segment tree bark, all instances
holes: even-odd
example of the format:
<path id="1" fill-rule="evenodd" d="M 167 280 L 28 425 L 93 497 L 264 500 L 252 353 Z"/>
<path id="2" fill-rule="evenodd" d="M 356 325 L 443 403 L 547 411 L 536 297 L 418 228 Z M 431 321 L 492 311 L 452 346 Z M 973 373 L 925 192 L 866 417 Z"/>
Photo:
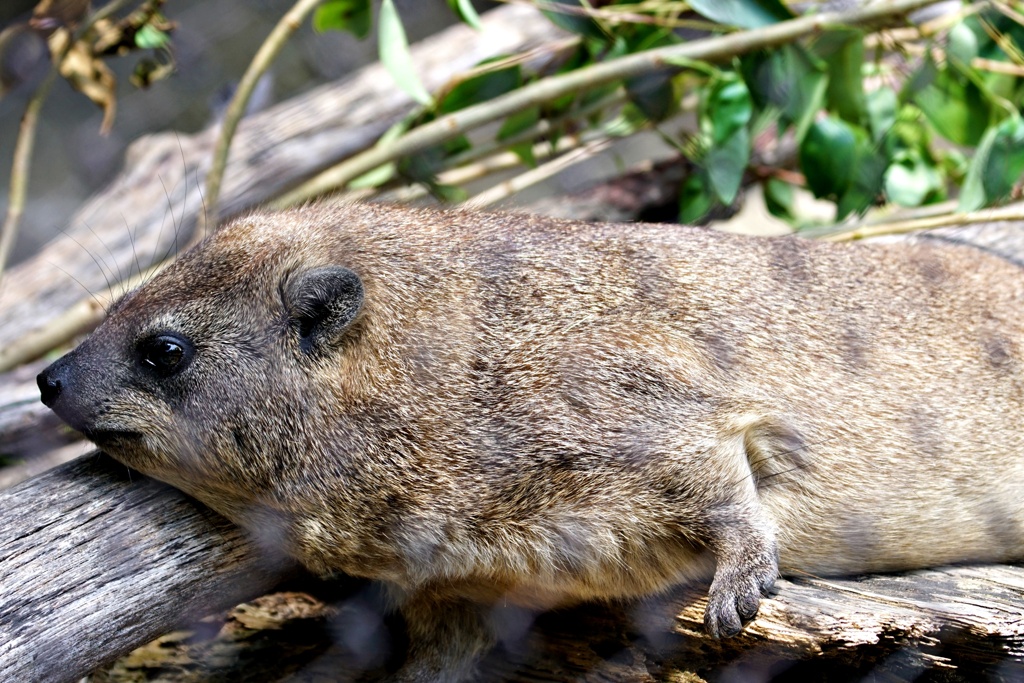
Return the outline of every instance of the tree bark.
<path id="1" fill-rule="evenodd" d="M 0 494 L 0 669 L 0 681 L 74 682 L 102 664 L 170 630 L 210 611 L 226 608 L 269 590 L 284 576 L 290 564 L 275 554 L 259 550 L 242 532 L 215 513 L 170 488 L 132 472 L 100 453 L 91 454 Z"/>
<path id="2" fill-rule="evenodd" d="M 74 681 L 133 648 L 201 616 L 264 593 L 288 574 L 293 565 L 268 550 L 261 549 L 224 519 L 176 491 L 130 471 L 101 454 L 92 454 L 0 494 L 0 587 L 0 681 Z M 717 680 L 730 671 L 762 676 L 781 667 L 810 667 L 814 672 L 892 674 L 943 670 L 944 680 L 970 680 L 997 674 L 1012 681 L 1024 674 L 1024 567 L 990 566 L 933 570 L 855 580 L 796 579 L 780 581 L 778 596 L 763 601 L 760 615 L 739 637 L 718 641 L 708 638 L 702 630 L 703 588 L 681 590 L 668 598 L 615 608 L 592 605 L 540 617 L 517 646 L 499 651 L 485 662 L 486 677 L 522 681 L 578 680 L 582 676 L 613 680 L 662 680 L 686 672 Z M 258 680 L 258 661 L 241 656 L 225 676 L 232 680 Z M 324 628 L 321 638 L 337 637 L 337 629 Z M 351 670 L 341 656 L 337 670 Z"/>

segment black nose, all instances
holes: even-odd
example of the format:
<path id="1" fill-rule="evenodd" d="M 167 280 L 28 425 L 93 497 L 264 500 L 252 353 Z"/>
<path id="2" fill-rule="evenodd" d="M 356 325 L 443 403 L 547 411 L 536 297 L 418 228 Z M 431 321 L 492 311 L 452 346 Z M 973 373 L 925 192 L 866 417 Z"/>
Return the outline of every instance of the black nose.
<path id="1" fill-rule="evenodd" d="M 64 365 L 59 361 L 47 368 L 37 376 L 37 384 L 40 390 L 42 402 L 48 407 L 52 408 L 57 401 L 67 381 L 63 378 L 64 372 Z"/>

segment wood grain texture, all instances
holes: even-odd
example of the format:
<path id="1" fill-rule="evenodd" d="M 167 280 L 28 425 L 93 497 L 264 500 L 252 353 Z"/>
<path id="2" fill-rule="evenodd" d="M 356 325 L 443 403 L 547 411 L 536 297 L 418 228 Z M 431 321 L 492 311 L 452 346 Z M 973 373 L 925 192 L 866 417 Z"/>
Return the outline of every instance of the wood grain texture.
<path id="1" fill-rule="evenodd" d="M 877 675 L 884 672 L 958 670 L 968 681 L 979 675 L 1001 673 L 1024 677 L 1024 568 L 1012 566 L 966 566 L 851 579 L 804 578 L 780 582 L 778 597 L 764 602 L 758 619 L 736 640 L 700 644 L 706 668 L 750 666 L 765 671 L 802 662 L 845 669 L 863 667 Z M 679 611 L 675 632 L 694 642 L 707 641 L 701 634 L 701 600 Z"/>
<path id="2" fill-rule="evenodd" d="M 264 553 L 223 518 L 168 487 L 131 472 L 105 456 L 96 452 L 1 493 L 0 497 L 0 681 L 74 681 L 105 662 L 189 620 L 263 593 L 276 583 L 290 565 L 269 552 Z"/>

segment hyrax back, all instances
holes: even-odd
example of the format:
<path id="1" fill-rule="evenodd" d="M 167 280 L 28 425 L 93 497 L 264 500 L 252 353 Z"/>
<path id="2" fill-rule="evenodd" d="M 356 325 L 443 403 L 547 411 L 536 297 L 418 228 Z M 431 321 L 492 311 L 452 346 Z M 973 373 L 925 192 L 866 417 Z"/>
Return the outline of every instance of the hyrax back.
<path id="1" fill-rule="evenodd" d="M 255 532 L 271 536 L 311 568 L 377 578 L 401 591 L 424 636 L 441 622 L 430 617 L 455 604 L 507 602 L 543 607 L 584 600 L 648 595 L 685 580 L 713 577 L 706 622 L 713 633 L 735 633 L 753 614 L 778 572 L 844 573 L 903 569 L 963 561 L 998 561 L 1024 557 L 1024 368 L 1024 277 L 1017 267 L 969 248 L 924 241 L 872 247 L 739 237 L 677 226 L 584 224 L 510 215 L 421 211 L 377 206 L 311 207 L 284 213 L 258 213 L 230 225 L 118 304 L 93 336 L 39 377 L 45 402 L 114 457 L 185 490 Z M 437 655 L 412 679 L 463 666 L 488 639 L 467 637 L 453 654 Z"/>

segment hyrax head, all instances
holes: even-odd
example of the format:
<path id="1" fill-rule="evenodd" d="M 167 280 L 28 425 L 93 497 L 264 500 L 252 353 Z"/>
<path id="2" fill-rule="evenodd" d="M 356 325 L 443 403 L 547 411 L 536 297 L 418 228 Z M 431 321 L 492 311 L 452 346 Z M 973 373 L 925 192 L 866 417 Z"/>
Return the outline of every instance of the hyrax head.
<path id="1" fill-rule="evenodd" d="M 45 369 L 37 378 L 43 402 L 67 423 L 124 463 L 185 490 L 229 515 L 273 494 L 272 488 L 293 473 L 297 459 L 315 457 L 318 441 L 331 433 L 330 404 L 337 404 L 345 382 L 318 387 L 318 379 L 337 374 L 344 351 L 358 334 L 365 293 L 360 276 L 288 220 L 251 220 L 227 227 L 150 281 L 115 304 L 100 327 L 78 347 Z"/>

